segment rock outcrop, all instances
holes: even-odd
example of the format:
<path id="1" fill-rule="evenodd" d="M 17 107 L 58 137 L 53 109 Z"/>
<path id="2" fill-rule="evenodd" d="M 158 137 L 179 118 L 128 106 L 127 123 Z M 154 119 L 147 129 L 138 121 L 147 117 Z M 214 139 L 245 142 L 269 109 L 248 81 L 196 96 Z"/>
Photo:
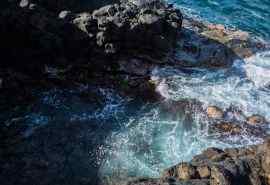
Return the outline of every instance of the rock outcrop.
<path id="1" fill-rule="evenodd" d="M 23 7 L 27 7 L 31 4 L 38 4 L 56 15 L 57 14 L 61 11 L 66 10 L 78 12 L 85 11 L 92 11 L 108 4 L 119 3 L 119 0 L 97 0 L 99 1 L 91 0 L 11 0 L 9 1 L 15 3 Z"/>
<path id="2" fill-rule="evenodd" d="M 230 66 L 233 60 L 249 56 L 254 52 L 265 47 L 265 45 L 252 40 L 246 33 L 206 23 L 199 22 L 188 17 L 184 17 L 179 10 L 158 0 L 148 1 L 133 1 L 125 0 L 104 6 L 94 11 L 90 9 L 77 11 L 72 9 L 74 1 L 55 1 L 29 0 L 13 1 L 8 3 L 0 14 L 0 32 L 1 42 L 0 46 L 3 54 L 0 65 L 4 72 L 7 68 L 15 74 L 21 73 L 34 81 L 38 79 L 43 81 L 52 82 L 51 77 L 65 84 L 75 82 L 100 82 L 99 76 L 103 77 L 102 85 L 106 80 L 110 84 L 115 84 L 116 88 L 120 87 L 129 93 L 135 90 L 140 90 L 139 94 L 151 94 L 157 85 L 150 82 L 151 72 L 154 68 L 166 65 L 181 67 L 223 67 Z M 5 88 L 8 80 L 0 74 Z M 150 93 L 140 93 L 146 90 Z M 52 76 L 52 70 L 46 69 L 55 69 Z M 116 1 L 108 1 L 112 3 Z"/>
<path id="3" fill-rule="evenodd" d="M 183 162 L 172 167 L 164 171 L 162 178 L 158 179 L 143 179 L 126 183 L 132 185 L 163 185 L 167 184 L 186 185 L 247 185 L 269 185 L 269 170 L 270 166 L 269 159 L 270 155 L 269 148 L 269 144 L 270 140 L 266 138 L 265 143 L 244 148 L 235 148 L 222 150 L 215 148 L 209 148 L 193 158 L 190 163 Z"/>
<path id="4" fill-rule="evenodd" d="M 178 44 L 178 49 L 174 58 L 174 63 L 187 67 L 192 67 L 196 66 L 199 67 L 216 68 L 230 66 L 234 60 L 239 59 L 243 59 L 252 55 L 258 51 L 267 48 L 266 44 L 252 38 L 250 36 L 247 32 L 226 28 L 222 25 L 216 25 L 209 23 L 198 21 L 186 16 L 185 16 L 183 20 L 183 25 L 181 37 Z"/>
<path id="5" fill-rule="evenodd" d="M 83 61 L 87 63 L 98 60 L 103 60 L 91 65 L 94 67 L 100 63 L 99 67 L 104 69 L 108 66 L 115 65 L 115 56 L 123 55 L 126 56 L 137 53 L 152 56 L 159 59 L 165 56 L 175 43 L 177 35 L 180 30 L 182 21 L 182 15 L 179 10 L 167 7 L 163 4 L 156 3 L 141 8 L 133 4 L 116 4 L 108 5 L 92 12 L 88 11 L 81 13 L 75 13 L 68 11 L 63 11 L 59 12 L 59 17 L 55 17 L 53 13 L 40 2 L 34 3 L 27 1 L 21 1 L 19 6 L 15 3 L 10 3 L 10 7 L 1 12 L 1 28 L 0 33 L 2 42 L 1 47 L 4 54 L 8 61 L 2 60 L 1 65 L 10 67 L 18 66 L 19 69 L 29 67 L 31 71 L 44 71 L 44 65 L 47 64 L 56 66 L 67 65 L 73 65 L 78 61 Z M 60 5 L 64 3 L 59 2 Z"/>
<path id="6" fill-rule="evenodd" d="M 66 4 L 61 1 L 53 1 L 59 4 L 59 11 L 50 9 L 50 6 L 57 7 L 50 4 L 51 1 L 45 1 L 49 4 L 45 6 L 42 1 L 33 1 L 23 0 L 21 1 L 12 1 L 8 3 L 0 14 L 0 36 L 1 42 L 0 47 L 3 54 L 0 65 L 3 71 L 0 75 L 3 83 L 2 87 L 7 91 L 12 91 L 17 92 L 13 87 L 9 86 L 8 79 L 9 77 L 5 75 L 8 69 L 13 76 L 21 76 L 20 73 L 32 82 L 26 84 L 22 78 L 22 86 L 28 84 L 27 88 L 37 88 L 32 85 L 42 85 L 55 82 L 63 84 L 72 84 L 73 81 L 89 83 L 89 81 L 96 83 L 100 81 L 96 77 L 102 75 L 102 81 L 120 87 L 128 85 L 131 88 L 140 85 L 141 92 L 147 89 L 152 89 L 152 85 L 148 82 L 150 69 L 142 66 L 148 66 L 152 62 L 158 63 L 172 50 L 181 27 L 182 21 L 182 15 L 179 10 L 169 7 L 165 4 L 154 1 L 142 7 L 130 2 L 124 2 L 115 4 L 111 4 L 94 11 L 90 10 L 81 12 L 66 10 L 73 1 L 68 1 Z M 133 72 L 136 60 L 141 63 L 137 71 L 146 71 L 143 73 L 137 74 Z M 142 59 L 135 59 L 140 56 Z M 41 80 L 46 83 L 40 83 Z M 121 74 L 128 74 L 124 76 Z"/>

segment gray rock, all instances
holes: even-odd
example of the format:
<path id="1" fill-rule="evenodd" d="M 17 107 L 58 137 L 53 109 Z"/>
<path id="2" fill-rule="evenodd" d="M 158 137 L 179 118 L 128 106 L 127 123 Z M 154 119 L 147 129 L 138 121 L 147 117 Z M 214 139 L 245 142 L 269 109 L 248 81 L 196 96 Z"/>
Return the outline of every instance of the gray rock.
<path id="1" fill-rule="evenodd" d="M 71 20 L 72 16 L 72 15 L 71 11 L 63 10 L 65 11 L 61 11 L 58 16 L 60 19 L 67 20 Z"/>
<path id="2" fill-rule="evenodd" d="M 21 0 L 19 4 L 20 6 L 20 7 L 24 8 L 28 7 L 30 3 L 29 0 Z"/>

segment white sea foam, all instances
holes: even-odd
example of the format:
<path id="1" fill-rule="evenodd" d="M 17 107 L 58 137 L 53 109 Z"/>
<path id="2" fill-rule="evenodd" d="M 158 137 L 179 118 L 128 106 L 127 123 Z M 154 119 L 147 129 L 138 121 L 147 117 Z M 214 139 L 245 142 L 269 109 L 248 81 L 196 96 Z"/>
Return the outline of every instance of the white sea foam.
<path id="1" fill-rule="evenodd" d="M 243 67 L 246 72 L 248 78 L 252 81 L 253 81 L 256 87 L 262 87 L 269 86 L 270 84 L 270 51 L 266 51 L 268 52 L 259 53 L 247 59 L 245 64 Z"/>
<path id="2" fill-rule="evenodd" d="M 101 122 L 104 120 L 108 122 L 115 121 L 120 123 L 120 128 L 112 131 L 107 137 L 103 145 L 98 148 L 97 152 L 100 157 L 96 159 L 100 167 L 100 171 L 99 175 L 104 179 L 112 180 L 130 177 L 144 176 L 153 177 L 159 176 L 162 170 L 179 162 L 190 160 L 194 155 L 198 154 L 203 150 L 209 147 L 217 147 L 221 148 L 242 146 L 262 142 L 259 138 L 249 136 L 244 134 L 241 136 L 229 137 L 225 140 L 221 141 L 214 135 L 208 135 L 207 128 L 207 123 L 199 113 L 193 117 L 192 127 L 188 129 L 185 126 L 184 121 L 181 117 L 177 119 L 162 116 L 161 106 L 157 105 L 144 105 L 133 114 L 128 113 L 127 108 L 129 100 L 123 98 L 113 91 L 106 89 L 98 89 L 98 93 L 103 97 L 101 106 L 95 109 L 91 109 L 92 104 L 88 104 L 76 98 L 76 90 L 70 91 L 66 94 L 61 91 L 55 91 L 44 93 L 41 99 L 41 106 L 36 114 L 32 114 L 29 118 L 33 118 L 32 123 L 40 124 L 48 122 L 46 109 L 55 111 L 53 116 L 59 117 L 71 121 L 86 121 L 97 120 Z M 244 61 L 236 61 L 230 69 L 214 70 L 188 69 L 183 71 L 168 67 L 154 70 L 152 74 L 152 80 L 158 84 L 157 90 L 161 95 L 165 97 L 165 101 L 187 99 L 195 99 L 203 103 L 204 106 L 212 105 L 216 105 L 225 109 L 232 105 L 244 111 L 247 115 L 254 114 L 261 114 L 270 120 L 269 105 L 270 107 L 269 97 L 270 93 L 268 87 L 270 80 L 269 73 L 270 67 L 269 52 L 264 52 L 251 57 Z M 83 87 L 78 91 L 88 91 L 90 87 Z M 200 126 L 204 123 L 204 127 Z"/>
<path id="3" fill-rule="evenodd" d="M 169 87 L 167 91 L 166 97 L 174 100 L 185 99 L 196 99 L 202 102 L 205 106 L 210 105 L 214 105 L 219 106 L 225 109 L 231 106 L 237 107 L 243 111 L 248 115 L 253 114 L 260 114 L 270 119 L 269 109 L 270 103 L 269 98 L 270 92 L 269 88 L 270 78 L 270 61 L 269 52 L 264 52 L 251 57 L 243 61 L 236 61 L 232 67 L 233 68 L 218 70 L 209 70 L 193 69 L 187 73 L 182 71 L 170 68 L 163 68 L 154 74 L 156 78 L 165 79 L 167 84 L 163 85 Z"/>
<path id="4" fill-rule="evenodd" d="M 253 137 L 244 133 L 240 136 L 229 136 L 226 140 L 220 141 L 218 135 L 207 135 L 207 125 L 203 128 L 198 126 L 205 122 L 199 113 L 194 119 L 193 127 L 187 130 L 183 126 L 183 119 L 173 120 L 162 117 L 158 106 L 150 108 L 148 111 L 142 111 L 139 118 L 132 119 L 128 125 L 124 131 L 118 132 L 114 132 L 108 139 L 107 144 L 112 146 L 105 150 L 106 156 L 100 169 L 100 175 L 119 178 L 130 176 L 158 176 L 163 169 L 183 161 L 188 161 L 195 155 L 209 147 L 217 147 L 222 148 L 249 145 L 262 142 L 261 138 Z M 236 61 L 231 69 L 213 70 L 192 69 L 183 71 L 172 68 L 155 69 L 152 74 L 152 79 L 157 85 L 163 85 L 156 90 L 168 100 L 171 99 L 175 100 L 186 99 L 195 99 L 202 102 L 205 106 L 210 105 L 216 105 L 223 108 L 227 108 L 232 105 L 241 109 L 248 115 L 258 113 L 270 118 L 269 107 L 269 91 L 266 86 L 269 81 L 268 75 L 270 67 L 269 55 L 268 51 L 251 57 L 244 61 Z"/>

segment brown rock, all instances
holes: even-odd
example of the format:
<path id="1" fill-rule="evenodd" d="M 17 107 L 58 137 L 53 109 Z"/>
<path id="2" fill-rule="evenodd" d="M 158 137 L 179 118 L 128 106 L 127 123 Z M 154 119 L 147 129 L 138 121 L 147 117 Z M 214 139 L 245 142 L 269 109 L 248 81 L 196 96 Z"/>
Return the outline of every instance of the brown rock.
<path id="1" fill-rule="evenodd" d="M 162 179 L 168 179 L 172 177 L 175 177 L 173 178 L 177 177 L 177 165 L 175 166 L 173 166 L 163 171 L 162 175 Z"/>
<path id="2" fill-rule="evenodd" d="M 207 112 L 207 116 L 210 118 L 216 119 L 220 119 L 222 118 L 224 114 L 222 110 L 219 108 L 215 106 L 208 106 L 206 112 Z"/>
<path id="3" fill-rule="evenodd" d="M 177 167 L 177 176 L 179 180 L 187 180 L 196 178 L 197 175 L 196 170 L 191 164 L 187 163 L 180 163 Z"/>
<path id="4" fill-rule="evenodd" d="M 258 126 L 256 125 L 260 125 L 266 123 L 266 121 L 264 117 L 260 115 L 253 115 L 249 117 L 248 117 L 246 121 L 247 121 L 248 124 Z"/>
<path id="5" fill-rule="evenodd" d="M 270 184 L 270 174 L 266 174 L 265 173 L 264 178 L 266 184 Z"/>
<path id="6" fill-rule="evenodd" d="M 213 166 L 211 169 L 211 179 L 212 177 L 210 184 L 213 185 L 230 185 L 232 184 L 231 180 L 232 182 L 232 177 L 230 175 L 229 171 L 228 171 L 224 168 L 220 166 Z"/>
<path id="7" fill-rule="evenodd" d="M 270 175 L 270 138 L 267 138 L 264 142 L 263 144 L 258 147 L 258 151 L 261 155 L 262 157 L 261 164 L 262 168 L 266 173 L 266 175 L 267 173 L 269 177 Z"/>
<path id="8" fill-rule="evenodd" d="M 204 150 L 202 154 L 206 156 L 206 157 L 210 159 L 217 155 L 225 153 L 224 152 L 224 151 L 220 149 L 216 148 L 209 148 L 205 150 L 205 152 Z"/>
<path id="9" fill-rule="evenodd" d="M 226 133 L 234 135 L 241 134 L 243 130 L 243 128 L 239 125 L 233 123 L 227 122 L 222 122 L 220 123 L 219 123 L 212 125 L 212 131 L 223 133 Z"/>
<path id="10" fill-rule="evenodd" d="M 200 178 L 209 178 L 211 174 L 210 169 L 208 166 L 198 166 L 197 169 L 198 175 L 199 173 Z"/>

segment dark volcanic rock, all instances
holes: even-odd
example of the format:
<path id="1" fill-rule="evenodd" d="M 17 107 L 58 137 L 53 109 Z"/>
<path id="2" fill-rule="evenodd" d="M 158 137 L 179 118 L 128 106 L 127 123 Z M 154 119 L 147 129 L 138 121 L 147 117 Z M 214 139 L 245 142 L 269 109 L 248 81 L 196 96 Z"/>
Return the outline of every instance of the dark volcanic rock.
<path id="1" fill-rule="evenodd" d="M 97 45 L 103 48 L 106 53 L 113 53 L 120 52 L 122 53 L 135 51 L 139 53 L 146 53 L 155 57 L 162 56 L 168 52 L 175 42 L 177 34 L 181 27 L 182 16 L 179 10 L 166 8 L 165 6 L 158 7 L 154 5 L 144 8 L 140 8 L 134 5 L 124 4 L 119 5 L 109 5 L 93 12 L 93 19 L 97 21 L 99 31 L 97 34 Z M 154 54 L 150 53 L 154 52 Z"/>
<path id="2" fill-rule="evenodd" d="M 63 10 L 77 11 L 91 11 L 95 9 L 99 8 L 105 5 L 119 2 L 119 0 L 74 0 L 13 0 L 15 1 L 21 5 L 24 5 L 32 3 L 37 4 L 38 4 L 43 7 L 49 11 L 57 14 L 58 13 Z M 22 6 L 25 7 L 27 6 Z"/>
<path id="3" fill-rule="evenodd" d="M 138 94 L 148 94 L 152 97 L 149 93 L 140 93 L 148 89 L 152 92 L 153 86 L 148 82 L 149 74 L 152 69 L 152 62 L 156 65 L 165 58 L 172 49 L 176 42 L 176 37 L 181 29 L 182 19 L 182 15 L 179 10 L 169 7 L 162 3 L 152 3 L 142 7 L 131 3 L 111 4 L 96 10 L 94 12 L 88 11 L 77 13 L 64 8 L 58 11 L 49 9 L 51 1 L 48 1 L 46 5 L 41 1 L 21 0 L 23 1 L 11 1 L 7 7 L 0 14 L 0 37 L 1 41 L 0 48 L 3 54 L 0 65 L 2 69 L 10 68 L 13 70 L 26 74 L 31 78 L 35 80 L 53 79 L 59 81 L 67 81 L 66 84 L 75 81 L 89 82 L 89 80 L 98 74 L 102 74 L 103 78 L 113 79 L 117 78 L 121 80 L 117 81 L 114 80 L 114 84 L 128 80 L 129 89 L 137 84 L 135 89 L 140 89 Z M 61 7 L 63 2 L 61 1 L 53 1 Z M 46 69 L 54 69 L 54 74 L 52 76 L 52 71 Z M 123 73 L 129 77 L 122 78 Z M 69 6 L 69 1 L 65 5 Z"/>
<path id="4" fill-rule="evenodd" d="M 30 67 L 35 68 L 35 66 L 42 68 L 42 64 L 63 65 L 63 60 L 65 65 L 69 62 L 73 65 L 78 58 L 82 58 L 97 61 L 94 56 L 105 57 L 109 54 L 126 55 L 126 53 L 137 53 L 151 55 L 156 58 L 164 57 L 174 44 L 177 33 L 181 29 L 182 16 L 179 10 L 167 8 L 166 6 L 152 6 L 141 8 L 132 4 L 118 4 L 108 5 L 97 10 L 92 13 L 87 12 L 75 14 L 69 11 L 61 11 L 57 17 L 42 5 L 42 3 L 32 4 L 28 1 L 21 1 L 19 6 L 13 3 L 10 4 L 10 8 L 5 9 L 1 14 L 1 28 L 0 33 L 2 40 L 1 47 L 11 63 L 4 61 L 0 63 L 10 65 L 15 64 L 21 67 Z M 107 65 L 113 63 L 111 56 Z M 99 64 L 104 68 L 103 63 Z M 30 69 L 32 72 L 37 70 Z"/>

